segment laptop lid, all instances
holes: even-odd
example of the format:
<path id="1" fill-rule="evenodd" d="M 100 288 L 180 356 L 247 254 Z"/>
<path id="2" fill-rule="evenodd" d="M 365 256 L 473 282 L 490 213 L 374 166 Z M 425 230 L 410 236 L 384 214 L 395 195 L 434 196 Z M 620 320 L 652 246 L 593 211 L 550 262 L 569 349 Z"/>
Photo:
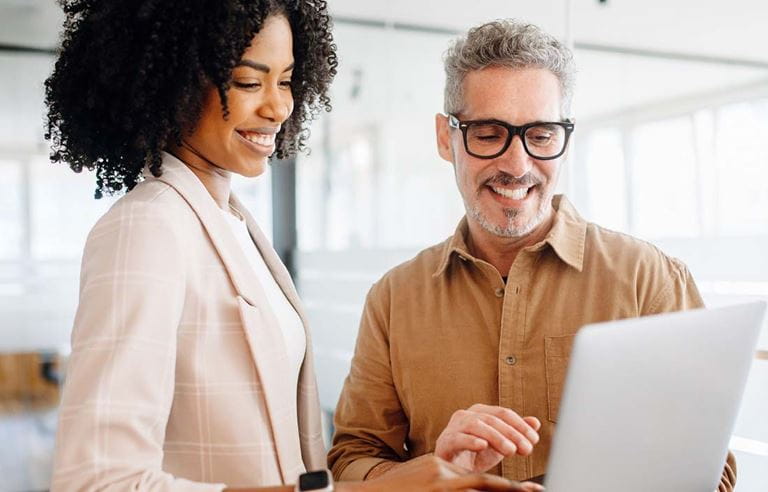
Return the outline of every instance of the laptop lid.
<path id="1" fill-rule="evenodd" d="M 762 301 L 713 309 L 703 309 L 588 325 L 577 334 L 573 347 L 545 482 L 548 492 L 655 491 L 698 492 L 715 490 L 721 476 L 729 442 L 766 311 L 766 303 Z"/>

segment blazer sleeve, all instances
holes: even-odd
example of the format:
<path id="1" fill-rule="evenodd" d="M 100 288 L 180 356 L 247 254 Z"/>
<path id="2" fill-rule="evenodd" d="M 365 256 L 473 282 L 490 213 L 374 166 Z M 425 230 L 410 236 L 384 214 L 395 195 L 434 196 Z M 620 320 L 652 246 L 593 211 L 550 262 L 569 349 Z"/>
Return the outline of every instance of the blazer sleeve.
<path id="1" fill-rule="evenodd" d="M 174 394 L 177 329 L 183 312 L 185 297 L 185 259 L 184 250 L 169 211 L 151 202 L 139 203 L 124 201 L 115 205 L 94 227 L 87 241 L 82 262 L 79 303 L 72 332 L 72 349 L 60 408 L 51 491 L 109 490 L 176 491 L 220 491 L 224 484 L 202 484 L 178 478 L 162 471 L 164 434 Z"/>

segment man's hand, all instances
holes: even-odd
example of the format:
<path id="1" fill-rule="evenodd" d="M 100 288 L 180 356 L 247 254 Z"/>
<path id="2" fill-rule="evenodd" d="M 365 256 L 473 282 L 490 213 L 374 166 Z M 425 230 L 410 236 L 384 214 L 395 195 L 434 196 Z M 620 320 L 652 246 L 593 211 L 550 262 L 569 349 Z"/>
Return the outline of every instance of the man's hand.
<path id="1" fill-rule="evenodd" d="M 337 483 L 337 489 L 341 492 L 387 492 L 391 491 L 408 492 L 450 492 L 470 490 L 492 492 L 537 492 L 545 490 L 539 485 L 531 482 L 521 483 L 510 481 L 501 477 L 477 473 L 470 473 L 458 466 L 454 465 L 432 455 L 425 455 L 397 465 L 378 478 L 359 483 Z"/>
<path id="2" fill-rule="evenodd" d="M 452 416 L 448 424 L 438 438 L 436 444 L 435 455 L 472 472 L 481 473 L 491 469 L 505 457 L 516 454 L 525 456 L 530 454 L 539 440 L 538 431 L 542 423 L 535 417 L 521 417 L 513 411 L 504 407 L 476 404 L 466 410 L 458 410 Z"/>

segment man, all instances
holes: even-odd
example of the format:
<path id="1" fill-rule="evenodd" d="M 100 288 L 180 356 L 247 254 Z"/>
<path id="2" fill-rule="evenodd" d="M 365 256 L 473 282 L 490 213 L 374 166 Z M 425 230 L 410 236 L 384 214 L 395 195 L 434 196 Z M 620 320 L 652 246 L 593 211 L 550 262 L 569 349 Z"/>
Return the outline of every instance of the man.
<path id="1" fill-rule="evenodd" d="M 452 164 L 467 214 L 452 237 L 388 272 L 369 292 L 361 323 L 356 352 L 336 411 L 336 433 L 328 462 L 338 480 L 369 479 L 407 468 L 409 460 L 431 453 L 470 469 L 497 473 L 519 481 L 545 473 L 573 336 L 587 323 L 702 307 L 702 300 L 687 267 L 647 243 L 584 221 L 565 197 L 553 195 L 573 127 L 570 116 L 574 69 L 571 52 L 554 38 L 534 26 L 512 21 L 495 21 L 476 27 L 451 47 L 446 55 L 445 114 L 435 116 L 439 156 Z M 719 490 L 731 490 L 735 479 L 733 456 L 729 455 Z"/>

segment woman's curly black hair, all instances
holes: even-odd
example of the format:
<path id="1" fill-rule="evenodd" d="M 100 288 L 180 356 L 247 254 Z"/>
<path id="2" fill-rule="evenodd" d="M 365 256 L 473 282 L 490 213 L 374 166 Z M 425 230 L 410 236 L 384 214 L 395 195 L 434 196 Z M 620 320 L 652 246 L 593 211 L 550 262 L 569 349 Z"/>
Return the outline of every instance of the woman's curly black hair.
<path id="1" fill-rule="evenodd" d="M 45 137 L 51 142 L 51 161 L 67 163 L 75 171 L 96 170 L 97 180 L 96 198 L 132 189 L 139 180 L 143 167 L 147 165 L 154 176 L 161 175 L 161 152 L 171 144 L 178 145 L 185 134 L 193 130 L 199 119 L 206 89 L 216 86 L 227 115 L 227 94 L 232 71 L 252 39 L 269 15 L 279 13 L 286 16 L 293 31 L 295 64 L 292 89 L 296 108 L 277 137 L 275 157 L 284 158 L 304 149 L 309 132 L 307 125 L 322 110 L 330 111 L 329 86 L 336 73 L 337 59 L 325 0 L 59 0 L 66 16 L 60 53 L 51 76 L 46 80 L 47 129 Z"/>

